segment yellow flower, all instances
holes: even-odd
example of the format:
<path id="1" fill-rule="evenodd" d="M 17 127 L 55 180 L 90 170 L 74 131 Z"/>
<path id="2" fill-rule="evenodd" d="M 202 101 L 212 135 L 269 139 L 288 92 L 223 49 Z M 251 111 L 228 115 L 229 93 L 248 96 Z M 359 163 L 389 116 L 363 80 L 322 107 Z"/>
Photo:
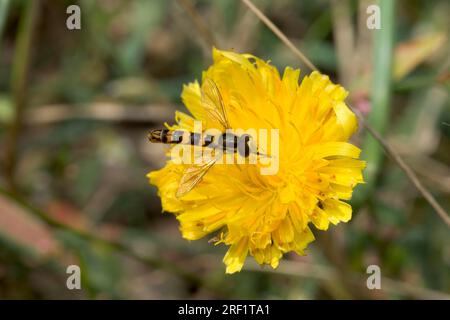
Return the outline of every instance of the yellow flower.
<path id="1" fill-rule="evenodd" d="M 252 255 L 259 264 L 269 264 L 275 269 L 284 253 L 293 251 L 302 256 L 307 245 L 315 239 L 310 228 L 311 224 L 321 230 L 327 230 L 330 224 L 350 221 L 352 210 L 350 205 L 342 201 L 350 199 L 355 185 L 363 182 L 362 171 L 366 163 L 358 159 L 360 150 L 347 141 L 357 128 L 356 117 L 344 102 L 347 94 L 344 88 L 331 82 L 327 76 L 314 72 L 298 83 L 300 71 L 287 67 L 281 77 L 274 66 L 250 54 L 241 54 L 213 49 L 213 65 L 203 73 L 203 79 L 210 78 L 217 84 L 232 128 L 279 129 L 279 171 L 274 175 L 261 175 L 259 164 L 214 165 L 194 189 L 182 197 L 175 196 L 182 175 L 187 165 L 174 163 L 173 159 L 168 161 L 165 167 L 148 175 L 150 182 L 158 187 L 164 211 L 173 212 L 179 222 L 182 235 L 189 240 L 196 240 L 212 233 L 217 233 L 216 242 L 231 246 L 224 258 L 227 274 L 241 271 L 247 255 Z M 197 81 L 184 86 L 181 98 L 192 116 L 176 111 L 176 123 L 171 129 L 193 130 L 193 120 L 201 120 L 204 129 L 218 127 L 214 119 L 210 118 L 203 105 L 201 97 L 202 88 Z"/>

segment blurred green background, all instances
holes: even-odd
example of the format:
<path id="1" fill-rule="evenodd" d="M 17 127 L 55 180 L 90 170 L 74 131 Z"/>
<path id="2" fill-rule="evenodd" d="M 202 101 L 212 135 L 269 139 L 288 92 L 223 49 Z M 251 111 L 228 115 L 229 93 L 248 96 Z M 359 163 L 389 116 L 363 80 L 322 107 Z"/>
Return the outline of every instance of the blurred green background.
<path id="1" fill-rule="evenodd" d="M 163 146 L 148 144 L 147 131 L 173 121 L 174 109 L 184 109 L 179 98 L 182 84 L 201 78 L 201 73 L 211 62 L 211 43 L 222 49 L 252 53 L 271 62 L 281 70 L 286 66 L 301 67 L 303 75 L 310 72 L 239 0 L 97 0 L 66 1 L 60 0 L 0 0 L 0 145 L 1 159 L 0 194 L 0 299 L 61 299 L 245 298 L 250 299 L 422 299 L 450 297 L 450 230 L 419 194 L 402 172 L 362 130 L 354 137 L 370 167 L 365 172 L 367 183 L 356 188 L 353 201 L 354 215 L 351 221 L 324 232 L 313 230 L 318 240 L 311 245 L 306 257 L 287 255 L 276 270 L 256 266 L 250 257 L 242 273 L 226 276 L 221 262 L 226 247 L 209 245 L 206 240 L 190 242 L 181 239 L 176 219 L 170 214 L 163 213 L 154 187 L 147 183 L 146 173 L 165 164 Z M 366 8 L 377 1 L 342 1 L 254 0 L 255 4 L 325 73 L 351 91 L 348 102 L 363 113 L 397 150 L 448 212 L 450 205 L 449 13 L 450 4 L 447 0 L 381 1 L 382 30 L 368 30 Z M 66 268 L 72 264 L 80 265 L 82 274 L 82 290 L 68 290 Z M 372 264 L 380 266 L 382 274 L 381 290 L 368 290 L 366 268 Z M 81 30 L 68 30 L 66 9 L 72 3 L 81 7 Z"/>

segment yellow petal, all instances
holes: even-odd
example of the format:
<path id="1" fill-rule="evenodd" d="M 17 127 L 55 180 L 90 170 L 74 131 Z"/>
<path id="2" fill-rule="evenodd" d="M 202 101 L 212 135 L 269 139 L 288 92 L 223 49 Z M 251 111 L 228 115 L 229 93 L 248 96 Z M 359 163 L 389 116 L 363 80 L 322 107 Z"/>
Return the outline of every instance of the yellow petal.
<path id="1" fill-rule="evenodd" d="M 226 265 L 226 273 L 231 274 L 237 272 L 241 270 L 244 264 L 248 251 L 248 238 L 243 238 L 238 242 L 230 247 L 225 256 L 223 260 Z"/>

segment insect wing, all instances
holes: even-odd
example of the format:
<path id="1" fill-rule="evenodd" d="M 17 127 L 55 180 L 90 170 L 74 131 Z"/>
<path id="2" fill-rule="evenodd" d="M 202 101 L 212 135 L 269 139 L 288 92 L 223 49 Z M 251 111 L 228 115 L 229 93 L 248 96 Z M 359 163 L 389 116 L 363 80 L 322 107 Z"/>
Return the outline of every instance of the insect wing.
<path id="1" fill-rule="evenodd" d="M 209 78 L 206 78 L 203 83 L 202 90 L 202 104 L 209 116 L 218 122 L 223 126 L 223 129 L 228 129 L 230 127 L 224 104 L 223 99 L 217 86 L 213 80 Z"/>
<path id="2" fill-rule="evenodd" d="M 177 197 L 181 197 L 190 191 L 201 181 L 203 177 L 214 164 L 218 159 L 214 157 L 201 164 L 191 166 L 186 169 L 181 179 L 176 195 Z"/>

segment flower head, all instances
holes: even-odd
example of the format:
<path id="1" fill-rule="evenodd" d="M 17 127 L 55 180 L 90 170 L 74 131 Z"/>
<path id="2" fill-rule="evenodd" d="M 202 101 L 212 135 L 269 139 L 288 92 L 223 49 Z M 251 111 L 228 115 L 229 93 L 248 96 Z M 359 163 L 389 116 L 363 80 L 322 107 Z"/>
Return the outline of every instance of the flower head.
<path id="1" fill-rule="evenodd" d="M 330 224 L 350 221 L 352 207 L 342 200 L 350 199 L 355 185 L 363 182 L 362 171 L 366 163 L 358 159 L 360 150 L 347 141 L 357 128 L 356 116 L 344 103 L 347 93 L 341 86 L 332 83 L 327 76 L 314 72 L 298 83 L 300 71 L 287 67 L 281 77 L 276 68 L 268 63 L 250 54 L 241 54 L 213 49 L 213 65 L 203 73 L 203 79 L 210 78 L 218 85 L 231 128 L 279 129 L 279 170 L 274 175 L 262 175 L 259 168 L 262 164 L 214 165 L 195 188 L 181 197 L 176 196 L 177 189 L 187 165 L 168 160 L 165 167 L 148 175 L 151 183 L 157 186 L 164 210 L 176 214 L 183 238 L 195 240 L 216 232 L 215 243 L 223 243 L 230 247 L 224 258 L 227 274 L 240 271 L 248 254 L 252 255 L 259 264 L 269 264 L 275 269 L 284 253 L 293 251 L 302 256 L 308 244 L 315 239 L 310 228 L 313 224 L 317 229 L 327 230 Z M 193 130 L 194 119 L 201 121 L 204 128 L 217 127 L 217 123 L 206 110 L 202 100 L 202 87 L 197 81 L 184 86 L 181 98 L 191 115 L 176 111 L 176 123 L 171 129 Z"/>

